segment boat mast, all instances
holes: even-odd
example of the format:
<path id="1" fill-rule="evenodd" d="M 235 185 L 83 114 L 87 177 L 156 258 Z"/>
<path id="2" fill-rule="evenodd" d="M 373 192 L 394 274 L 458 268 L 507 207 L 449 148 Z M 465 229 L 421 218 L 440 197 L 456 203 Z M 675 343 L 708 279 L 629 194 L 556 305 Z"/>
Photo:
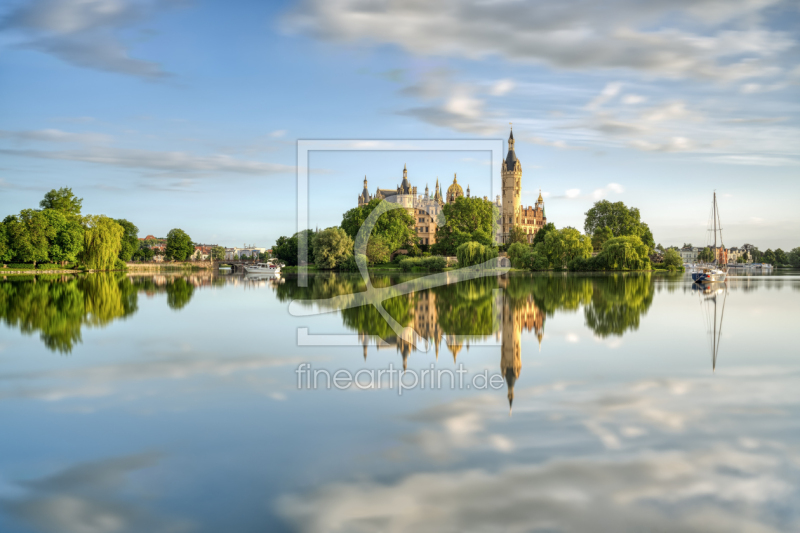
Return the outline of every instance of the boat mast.
<path id="1" fill-rule="evenodd" d="M 712 213 L 713 224 L 714 242 L 714 263 L 717 264 L 717 245 L 716 240 L 717 234 L 717 230 L 716 221 L 717 223 L 716 214 L 716 193 L 715 190 L 713 194 Z"/>

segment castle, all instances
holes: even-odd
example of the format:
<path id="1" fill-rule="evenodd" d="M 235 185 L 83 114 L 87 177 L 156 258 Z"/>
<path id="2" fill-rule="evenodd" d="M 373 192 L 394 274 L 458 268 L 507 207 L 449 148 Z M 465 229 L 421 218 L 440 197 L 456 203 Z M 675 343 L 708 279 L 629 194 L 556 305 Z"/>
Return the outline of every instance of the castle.
<path id="1" fill-rule="evenodd" d="M 449 186 L 445 195 L 441 193 L 438 178 L 432 196 L 426 184 L 424 194 L 418 195 L 416 186 L 412 186 L 408 179 L 407 168 L 404 164 L 402 183 L 395 189 L 385 189 L 377 188 L 375 194 L 371 195 L 368 190 L 368 182 L 365 175 L 362 192 L 358 197 L 358 206 L 363 206 L 375 199 L 384 199 L 401 205 L 406 208 L 415 220 L 415 229 L 420 245 L 436 244 L 436 219 L 443 205 L 455 203 L 457 199 L 465 196 L 464 192 L 454 173 L 453 183 Z M 521 181 L 522 173 L 521 164 L 515 155 L 513 131 L 511 131 L 508 141 L 508 153 L 502 164 L 501 172 L 502 184 L 502 199 L 498 196 L 494 203 L 499 213 L 497 240 L 500 244 L 508 242 L 512 228 L 519 227 L 527 234 L 529 243 L 533 241 L 534 234 L 546 224 L 543 198 L 541 192 L 535 205 L 526 207 L 521 205 Z M 466 197 L 470 197 L 469 184 L 466 191 Z M 490 201 L 484 196 L 484 201 Z"/>

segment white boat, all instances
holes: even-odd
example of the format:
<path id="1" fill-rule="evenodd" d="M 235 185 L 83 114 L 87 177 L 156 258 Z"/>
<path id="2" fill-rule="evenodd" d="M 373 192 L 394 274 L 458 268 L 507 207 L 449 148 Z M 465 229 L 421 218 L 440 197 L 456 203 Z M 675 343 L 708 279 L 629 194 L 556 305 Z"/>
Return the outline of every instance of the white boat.
<path id="1" fill-rule="evenodd" d="M 727 276 L 727 252 L 722 241 L 722 231 L 721 224 L 718 224 L 719 220 L 719 215 L 717 207 L 716 192 L 714 192 L 712 207 L 712 213 L 714 240 L 714 262 L 710 265 L 700 266 L 692 271 L 691 276 L 693 281 L 701 284 L 705 283 L 724 282 Z M 725 256 L 722 261 L 719 261 L 719 255 L 717 247 L 717 235 L 718 231 L 720 236 L 720 243 Z M 722 266 L 718 265 L 722 262 Z"/>
<path id="2" fill-rule="evenodd" d="M 249 274 L 259 274 L 276 275 L 280 273 L 280 266 L 274 264 L 270 262 L 265 263 L 258 263 L 251 265 L 244 265 L 245 271 Z"/>

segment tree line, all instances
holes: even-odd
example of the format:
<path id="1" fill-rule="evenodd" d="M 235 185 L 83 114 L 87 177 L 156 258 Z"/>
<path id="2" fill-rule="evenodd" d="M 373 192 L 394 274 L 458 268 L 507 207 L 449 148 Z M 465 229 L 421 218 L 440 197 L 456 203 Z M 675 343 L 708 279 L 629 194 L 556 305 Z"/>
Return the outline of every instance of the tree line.
<path id="1" fill-rule="evenodd" d="M 194 253 L 194 244 L 187 233 L 177 228 L 170 231 L 163 251 L 153 247 L 155 243 L 139 241 L 137 225 L 125 219 L 116 219 L 103 215 L 82 214 L 83 199 L 77 197 L 68 186 L 46 192 L 37 209 L 22 209 L 19 214 L 6 216 L 0 224 L 0 263 L 30 264 L 34 268 L 39 264 L 51 264 L 63 267 L 68 264 L 77 265 L 90 270 L 104 270 L 125 269 L 125 263 L 133 259 L 150 260 L 157 254 L 163 254 L 165 259 L 185 260 Z"/>

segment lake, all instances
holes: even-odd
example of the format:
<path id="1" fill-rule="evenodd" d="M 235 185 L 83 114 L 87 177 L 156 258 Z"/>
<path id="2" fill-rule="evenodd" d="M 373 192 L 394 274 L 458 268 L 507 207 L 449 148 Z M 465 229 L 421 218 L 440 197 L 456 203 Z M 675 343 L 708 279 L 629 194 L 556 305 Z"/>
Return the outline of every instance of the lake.
<path id="1" fill-rule="evenodd" d="M 79 276 L 8 277 L 0 282 L 0 401 L 3 431 L 0 441 L 0 531 L 6 532 L 507 531 L 567 532 L 582 531 L 782 532 L 800 531 L 800 368 L 794 334 L 800 319 L 800 272 L 780 271 L 770 275 L 730 277 L 726 284 L 699 291 L 686 274 L 579 275 L 563 273 L 490 275 L 467 280 L 452 273 L 425 288 L 419 275 L 374 275 L 369 293 L 359 275 L 315 274 L 303 288 L 296 275 L 260 280 L 233 274 L 95 274 Z"/>

